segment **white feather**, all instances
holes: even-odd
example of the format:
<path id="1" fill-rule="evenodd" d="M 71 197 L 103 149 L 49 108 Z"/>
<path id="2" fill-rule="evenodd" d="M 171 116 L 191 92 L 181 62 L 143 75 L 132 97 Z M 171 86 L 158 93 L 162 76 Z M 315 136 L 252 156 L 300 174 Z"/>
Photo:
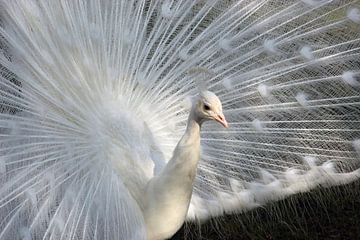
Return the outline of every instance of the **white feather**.
<path id="1" fill-rule="evenodd" d="M 161 174 L 185 130 L 189 112 L 194 103 L 190 96 L 198 95 L 198 78 L 222 100 L 224 114 L 230 123 L 229 131 L 222 131 L 217 125 L 207 124 L 202 125 L 201 155 L 187 215 L 188 220 L 203 220 L 226 213 L 241 212 L 317 187 L 345 184 L 360 178 L 359 162 L 360 144 L 359 53 L 359 10 L 355 3 L 349 8 L 350 1 L 307 0 L 203 1 L 182 0 L 168 1 L 65 0 L 61 1 L 31 0 L 0 0 L 1 17 L 0 36 L 0 135 L 0 219 L 0 240 L 14 239 L 146 239 L 143 205 L 157 198 L 146 199 L 144 190 L 151 179 Z M 170 197 L 173 189 L 169 189 L 169 198 L 174 205 L 183 201 Z M 192 69 L 203 70 L 200 74 L 189 74 Z M 151 216 L 162 216 L 165 210 Z"/>
<path id="2" fill-rule="evenodd" d="M 347 12 L 347 17 L 352 21 L 358 24 L 360 23 L 360 12 L 359 8 L 351 7 L 353 8 L 349 8 Z"/>
<path id="3" fill-rule="evenodd" d="M 252 126 L 253 126 L 255 130 L 260 132 L 264 131 L 263 123 L 258 119 L 254 119 L 252 122 Z"/>
<path id="4" fill-rule="evenodd" d="M 226 90 L 231 90 L 233 86 L 232 81 L 232 79 L 227 77 L 228 78 L 224 78 L 222 81 L 222 83 Z"/>
<path id="5" fill-rule="evenodd" d="M 312 50 L 310 46 L 303 46 L 300 50 L 300 54 L 307 60 L 313 60 L 314 58 L 314 56 Z"/>
<path id="6" fill-rule="evenodd" d="M 344 81 L 345 82 L 351 86 L 356 87 L 360 87 L 360 83 L 357 79 L 356 81 L 356 75 L 359 75 L 355 73 L 357 72 L 349 71 L 345 71 L 344 73 L 343 71 L 342 78 Z"/>
<path id="7" fill-rule="evenodd" d="M 267 85 L 263 83 L 261 83 L 260 85 L 259 83 L 257 90 L 258 88 L 258 91 L 262 97 L 267 98 L 270 96 L 271 92 L 271 87 L 270 87 Z"/>
<path id="8" fill-rule="evenodd" d="M 298 93 L 297 93 L 296 97 L 295 97 L 297 101 L 300 105 L 304 107 L 308 106 L 308 95 L 306 93 L 300 92 Z"/>
<path id="9" fill-rule="evenodd" d="M 279 53 L 279 49 L 277 47 L 275 39 L 266 39 L 263 44 L 266 51 L 271 54 L 275 54 Z"/>
<path id="10" fill-rule="evenodd" d="M 231 41 L 230 39 L 222 38 L 224 39 L 220 39 L 219 43 L 219 47 L 223 50 L 226 51 L 230 51 L 232 47 L 231 46 Z"/>

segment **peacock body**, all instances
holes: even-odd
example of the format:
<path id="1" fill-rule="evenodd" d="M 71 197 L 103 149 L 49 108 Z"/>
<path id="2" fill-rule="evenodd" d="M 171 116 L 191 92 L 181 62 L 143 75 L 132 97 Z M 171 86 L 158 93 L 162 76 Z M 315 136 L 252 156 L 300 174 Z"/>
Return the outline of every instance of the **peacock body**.
<path id="1" fill-rule="evenodd" d="M 186 220 L 201 220 L 227 213 L 242 212 L 320 186 L 324 187 L 349 183 L 360 177 L 360 18 L 359 1 L 335 0 L 290 0 L 170 1 L 65 0 L 59 1 L 31 0 L 0 0 L 0 70 L 1 113 L 0 119 L 0 239 L 146 239 L 144 208 L 149 199 L 145 193 L 150 181 L 161 174 L 176 153 L 175 148 L 185 131 L 193 96 L 206 87 L 221 99 L 224 113 L 230 126 L 226 129 L 214 123 L 205 123 L 201 132 L 200 155 L 187 214 Z M 172 188 L 166 196 L 171 199 Z"/>

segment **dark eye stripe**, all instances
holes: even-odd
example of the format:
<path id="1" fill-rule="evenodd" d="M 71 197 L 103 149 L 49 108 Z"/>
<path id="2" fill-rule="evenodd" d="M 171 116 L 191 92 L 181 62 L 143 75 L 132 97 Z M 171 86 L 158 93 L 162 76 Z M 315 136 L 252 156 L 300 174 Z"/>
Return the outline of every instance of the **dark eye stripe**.
<path id="1" fill-rule="evenodd" d="M 210 110 L 210 106 L 206 104 L 204 104 L 204 109 L 206 110 Z"/>

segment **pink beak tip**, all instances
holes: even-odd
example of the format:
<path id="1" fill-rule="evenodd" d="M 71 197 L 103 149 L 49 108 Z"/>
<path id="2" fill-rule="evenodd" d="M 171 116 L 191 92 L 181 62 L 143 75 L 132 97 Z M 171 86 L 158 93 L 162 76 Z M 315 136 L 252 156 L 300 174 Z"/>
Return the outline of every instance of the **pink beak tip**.
<path id="1" fill-rule="evenodd" d="M 216 120 L 226 128 L 228 128 L 228 124 L 225 118 L 222 114 L 218 114 L 220 115 L 217 115 L 217 119 Z"/>

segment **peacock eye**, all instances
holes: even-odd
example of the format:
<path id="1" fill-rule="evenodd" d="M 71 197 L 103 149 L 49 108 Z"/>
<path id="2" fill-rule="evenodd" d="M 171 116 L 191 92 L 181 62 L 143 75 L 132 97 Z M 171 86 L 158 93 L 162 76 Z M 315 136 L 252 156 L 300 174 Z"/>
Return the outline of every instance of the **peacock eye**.
<path id="1" fill-rule="evenodd" d="M 204 104 L 204 108 L 206 111 L 210 110 L 210 106 L 206 104 Z"/>

